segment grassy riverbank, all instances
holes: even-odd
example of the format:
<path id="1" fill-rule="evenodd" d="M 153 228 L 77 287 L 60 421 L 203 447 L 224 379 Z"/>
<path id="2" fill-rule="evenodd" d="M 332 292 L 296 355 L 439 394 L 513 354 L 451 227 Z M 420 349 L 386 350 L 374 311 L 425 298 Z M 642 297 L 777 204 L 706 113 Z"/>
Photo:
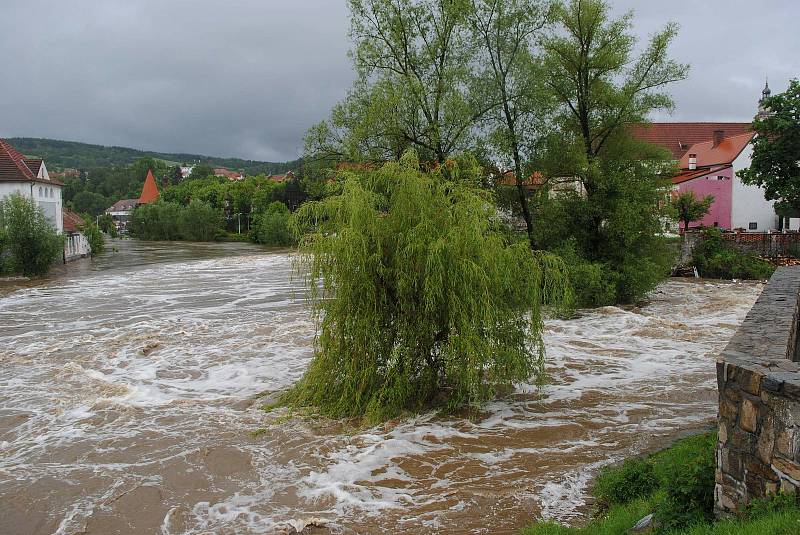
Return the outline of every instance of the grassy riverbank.
<path id="1" fill-rule="evenodd" d="M 654 514 L 654 533 L 696 535 L 786 535 L 800 533 L 800 508 L 794 496 L 783 496 L 753 504 L 740 518 L 721 522 L 714 522 L 713 510 L 715 433 L 708 433 L 683 439 L 667 449 L 642 459 L 631 459 L 620 465 L 605 469 L 599 476 L 593 492 L 597 499 L 598 510 L 594 519 L 584 528 L 570 528 L 551 523 L 536 524 L 523 531 L 523 535 L 620 535 L 626 533 L 647 515 Z"/>

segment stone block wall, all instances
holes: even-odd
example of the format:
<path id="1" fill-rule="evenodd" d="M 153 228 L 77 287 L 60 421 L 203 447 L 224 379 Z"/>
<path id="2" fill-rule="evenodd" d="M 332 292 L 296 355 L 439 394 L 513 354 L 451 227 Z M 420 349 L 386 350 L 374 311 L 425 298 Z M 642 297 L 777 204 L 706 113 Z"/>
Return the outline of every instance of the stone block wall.
<path id="1" fill-rule="evenodd" d="M 738 511 L 750 501 L 779 491 L 788 492 L 800 491 L 800 365 L 797 352 L 798 314 L 800 287 L 800 266 L 778 268 L 739 329 L 721 355 L 717 363 L 717 375 L 719 390 L 719 426 L 715 498 L 716 510 L 722 515 Z"/>

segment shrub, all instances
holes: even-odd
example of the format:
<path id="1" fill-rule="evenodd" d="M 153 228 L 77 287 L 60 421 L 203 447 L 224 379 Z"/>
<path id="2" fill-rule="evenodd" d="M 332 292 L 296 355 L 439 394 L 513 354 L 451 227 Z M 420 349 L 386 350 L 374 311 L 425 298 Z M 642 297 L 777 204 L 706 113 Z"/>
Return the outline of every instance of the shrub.
<path id="1" fill-rule="evenodd" d="M 712 449 L 693 459 L 688 459 L 674 467 L 674 472 L 670 478 L 665 481 L 666 497 L 657 505 L 656 516 L 663 530 L 684 528 L 699 523 L 710 522 L 714 516 L 715 461 Z"/>
<path id="2" fill-rule="evenodd" d="M 111 238 L 116 238 L 118 234 L 116 226 L 111 215 L 107 214 L 104 214 L 99 217 L 98 221 L 98 225 L 103 232 L 108 234 Z"/>
<path id="3" fill-rule="evenodd" d="M 543 379 L 544 351 L 541 335 L 543 303 L 561 302 L 567 294 L 563 262 L 552 254 L 533 253 L 525 242 L 509 243 L 495 221 L 495 210 L 485 193 L 464 183 L 445 182 L 440 175 L 423 174 L 411 153 L 399 163 L 389 163 L 380 170 L 347 177 L 341 194 L 303 205 L 296 214 L 297 228 L 309 231 L 300 242 L 300 267 L 306 268 L 308 292 L 320 326 L 315 356 L 302 380 L 282 398 L 289 405 L 313 407 L 329 417 L 364 416 L 369 422 L 435 406 L 451 410 L 465 406 L 474 406 L 519 382 Z"/>
<path id="4" fill-rule="evenodd" d="M 593 493 L 605 506 L 626 504 L 636 499 L 650 496 L 658 489 L 659 483 L 651 463 L 643 459 L 628 459 L 622 465 L 608 468 L 598 476 Z"/>
<path id="5" fill-rule="evenodd" d="M 602 263 L 598 262 L 591 262 L 581 257 L 575 250 L 574 244 L 571 240 L 566 246 L 556 249 L 555 253 L 563 259 L 567 267 L 569 281 L 576 297 L 576 307 L 594 307 L 612 305 L 617 301 L 617 277 L 615 272 Z"/>
<path id="6" fill-rule="evenodd" d="M 254 241 L 265 245 L 278 246 L 286 246 L 294 244 L 296 242 L 289 228 L 289 223 L 290 213 L 285 204 L 279 201 L 275 201 L 268 206 L 264 214 L 257 216 L 253 232 Z"/>
<path id="7" fill-rule="evenodd" d="M 92 220 L 91 216 L 87 214 L 84 217 L 84 223 L 81 227 L 81 231 L 86 237 L 91 249 L 92 254 L 98 254 L 105 249 L 105 242 L 102 231 L 100 229 Z"/>
<path id="8" fill-rule="evenodd" d="M 210 204 L 197 200 L 192 200 L 188 206 L 182 208 L 180 215 L 180 234 L 183 239 L 191 241 L 214 241 L 221 223 L 221 219 L 220 215 Z"/>
<path id="9" fill-rule="evenodd" d="M 13 265 L 12 269 L 27 276 L 42 276 L 46 274 L 55 262 L 63 256 L 63 237 L 59 235 L 41 210 L 32 201 L 17 194 L 13 194 L 0 202 L 0 227 L 4 228 L 6 248 L 10 253 L 11 261 L 3 261 L 7 265 Z"/>
<path id="10" fill-rule="evenodd" d="M 693 262 L 697 268 L 700 275 L 709 278 L 732 279 L 768 279 L 773 273 L 775 268 L 751 252 L 741 252 L 725 241 L 720 230 L 713 228 L 704 229 L 702 242 L 696 246 L 693 252 Z"/>
<path id="11" fill-rule="evenodd" d="M 183 209 L 179 204 L 168 202 L 158 202 L 137 207 L 133 213 L 130 223 L 131 234 L 138 239 L 147 240 L 176 240 L 181 238 L 180 229 L 180 217 Z"/>

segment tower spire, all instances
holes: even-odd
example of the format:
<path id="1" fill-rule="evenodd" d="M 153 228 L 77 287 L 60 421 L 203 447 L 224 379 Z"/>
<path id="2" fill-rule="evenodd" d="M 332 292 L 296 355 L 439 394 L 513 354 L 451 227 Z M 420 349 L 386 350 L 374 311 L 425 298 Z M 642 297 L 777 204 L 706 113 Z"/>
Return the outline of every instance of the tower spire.
<path id="1" fill-rule="evenodd" d="M 756 116 L 757 119 L 762 119 L 766 118 L 769 114 L 769 110 L 765 104 L 765 100 L 771 96 L 771 91 L 768 84 L 768 76 L 765 76 L 765 86 L 762 91 L 762 95 L 758 102 L 758 112 Z"/>

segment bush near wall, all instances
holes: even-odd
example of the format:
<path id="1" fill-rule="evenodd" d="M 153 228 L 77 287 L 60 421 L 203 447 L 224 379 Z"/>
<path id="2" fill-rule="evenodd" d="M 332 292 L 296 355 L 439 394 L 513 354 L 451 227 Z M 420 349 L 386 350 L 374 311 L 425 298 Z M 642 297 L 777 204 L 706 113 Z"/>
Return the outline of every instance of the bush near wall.
<path id="1" fill-rule="evenodd" d="M 773 273 L 775 268 L 752 252 L 742 251 L 738 249 L 723 237 L 722 233 L 719 229 L 709 228 L 703 231 L 702 240 L 693 250 L 693 262 L 702 277 L 726 279 L 753 279 L 757 280 L 768 279 Z"/>
<path id="2" fill-rule="evenodd" d="M 63 257 L 63 236 L 59 235 L 41 210 L 32 201 L 14 193 L 0 202 L 0 228 L 4 229 L 0 241 L 0 269 L 33 277 L 46 275 L 55 262 Z"/>

